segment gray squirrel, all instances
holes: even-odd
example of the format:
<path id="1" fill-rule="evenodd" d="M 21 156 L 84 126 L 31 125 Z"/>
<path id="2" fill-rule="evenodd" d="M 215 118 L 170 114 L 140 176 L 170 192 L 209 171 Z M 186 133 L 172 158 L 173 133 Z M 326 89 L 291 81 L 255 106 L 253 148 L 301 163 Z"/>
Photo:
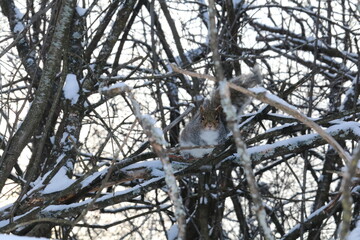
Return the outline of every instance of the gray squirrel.
<path id="1" fill-rule="evenodd" d="M 224 143 L 229 131 L 226 126 L 226 121 L 221 106 L 219 90 L 217 87 L 211 95 L 210 99 L 206 99 L 194 116 L 186 125 L 180 135 L 179 142 L 181 148 L 180 153 L 185 159 L 200 158 L 207 154 L 211 153 L 215 146 Z M 246 88 L 254 87 L 262 82 L 262 76 L 258 65 L 255 65 L 251 74 L 245 74 L 231 80 L 230 81 L 236 85 Z M 238 114 L 241 114 L 244 109 L 250 102 L 250 98 L 246 95 L 232 89 L 230 91 L 232 104 L 235 106 Z"/>

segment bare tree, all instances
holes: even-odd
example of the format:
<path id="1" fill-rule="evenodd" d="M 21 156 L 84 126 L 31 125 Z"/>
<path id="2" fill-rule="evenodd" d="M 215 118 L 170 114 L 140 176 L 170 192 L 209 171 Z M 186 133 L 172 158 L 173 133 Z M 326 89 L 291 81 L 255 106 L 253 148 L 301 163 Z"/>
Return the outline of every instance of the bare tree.
<path id="1" fill-rule="evenodd" d="M 357 143 L 360 138 L 359 107 L 359 4 L 356 0 L 318 1 L 167 1 L 163 0 L 53 1 L 34 1 L 0 0 L 1 13 L 0 18 L 0 157 L 0 232 L 18 235 L 49 237 L 61 239 L 92 239 L 100 236 L 112 239 L 211 239 L 278 239 L 353 239 L 360 212 L 357 164 L 360 157 Z M 177 144 L 180 130 L 218 83 L 223 81 L 224 98 L 229 87 L 255 98 L 239 119 L 225 143 L 203 158 L 189 161 L 179 156 Z M 256 63 L 260 66 L 264 79 L 262 88 L 248 89 L 238 88 L 224 81 L 249 72 Z"/>

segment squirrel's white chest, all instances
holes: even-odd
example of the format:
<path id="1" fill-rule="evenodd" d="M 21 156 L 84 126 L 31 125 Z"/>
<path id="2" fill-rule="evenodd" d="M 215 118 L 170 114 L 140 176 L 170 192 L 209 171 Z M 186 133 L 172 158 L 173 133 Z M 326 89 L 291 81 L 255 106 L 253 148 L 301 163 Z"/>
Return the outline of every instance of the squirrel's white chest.
<path id="1" fill-rule="evenodd" d="M 205 148 L 200 146 L 209 145 L 217 145 L 219 140 L 219 138 L 218 140 L 220 134 L 218 130 L 201 130 L 197 133 L 194 133 L 193 138 L 187 139 L 186 140 L 181 138 L 180 141 L 180 146 L 183 147 L 194 147 L 199 146 L 199 148 L 185 149 L 180 151 L 183 156 L 188 156 L 188 155 L 195 158 L 200 158 L 204 156 L 205 154 L 209 154 L 213 149 L 213 147 L 207 147 Z M 199 144 L 199 140 L 201 140 L 200 142 Z"/>
<path id="2" fill-rule="evenodd" d="M 200 133 L 200 138 L 208 145 L 216 145 L 218 144 L 219 132 L 218 130 L 201 130 Z"/>

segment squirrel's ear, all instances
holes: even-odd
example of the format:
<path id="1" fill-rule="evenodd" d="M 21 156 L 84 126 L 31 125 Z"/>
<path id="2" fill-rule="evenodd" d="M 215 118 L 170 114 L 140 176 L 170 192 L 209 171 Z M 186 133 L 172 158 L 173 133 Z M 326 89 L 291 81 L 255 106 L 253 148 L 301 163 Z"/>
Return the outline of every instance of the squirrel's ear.
<path id="1" fill-rule="evenodd" d="M 200 113 L 203 113 L 205 110 L 202 104 L 200 107 Z"/>

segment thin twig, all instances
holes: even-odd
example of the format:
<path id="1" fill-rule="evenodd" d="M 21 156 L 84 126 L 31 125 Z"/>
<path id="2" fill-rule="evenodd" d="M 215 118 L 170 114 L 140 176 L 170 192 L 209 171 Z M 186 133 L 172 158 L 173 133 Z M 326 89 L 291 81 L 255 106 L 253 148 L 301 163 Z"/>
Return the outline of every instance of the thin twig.
<path id="1" fill-rule="evenodd" d="M 281 110 L 292 116 L 314 130 L 336 150 L 342 159 L 344 159 L 346 163 L 350 163 L 350 157 L 349 155 L 332 136 L 325 131 L 317 124 L 302 113 L 300 112 L 292 106 L 287 103 L 283 100 L 270 93 L 264 89 L 261 89 L 261 91 L 256 91 L 244 88 L 231 83 L 229 83 L 229 87 L 233 89 L 241 92 L 245 94 L 253 97 L 276 108 Z"/>
<path id="2" fill-rule="evenodd" d="M 231 102 L 229 84 L 225 78 L 218 47 L 218 32 L 215 23 L 215 9 L 216 9 L 214 0 L 209 0 L 209 21 L 210 25 L 209 29 L 210 47 L 213 53 L 213 60 L 215 69 L 216 77 L 220 81 L 219 88 L 221 103 L 229 128 L 232 132 L 237 149 L 238 156 L 237 160 L 243 167 L 253 202 L 258 222 L 262 230 L 264 238 L 267 240 L 271 240 L 275 239 L 270 228 L 267 223 L 266 217 L 266 213 L 259 189 L 257 185 L 252 166 L 250 157 L 246 150 L 246 146 L 241 137 L 241 134 L 238 125 L 236 110 Z"/>
<path id="3" fill-rule="evenodd" d="M 160 159 L 163 165 L 163 169 L 165 174 L 165 181 L 169 189 L 168 193 L 171 200 L 172 200 L 175 211 L 175 217 L 178 223 L 178 234 L 177 239 L 182 240 L 186 239 L 186 215 L 183 204 L 179 189 L 176 183 L 176 179 L 174 175 L 174 172 L 167 153 L 165 148 L 162 145 L 166 143 L 161 130 L 156 128 L 154 125 L 154 119 L 147 115 L 142 115 L 140 110 L 140 106 L 131 91 L 127 91 L 127 96 L 130 100 L 133 107 L 134 114 L 140 123 L 145 133 L 149 139 L 149 141 L 153 149 Z"/>

